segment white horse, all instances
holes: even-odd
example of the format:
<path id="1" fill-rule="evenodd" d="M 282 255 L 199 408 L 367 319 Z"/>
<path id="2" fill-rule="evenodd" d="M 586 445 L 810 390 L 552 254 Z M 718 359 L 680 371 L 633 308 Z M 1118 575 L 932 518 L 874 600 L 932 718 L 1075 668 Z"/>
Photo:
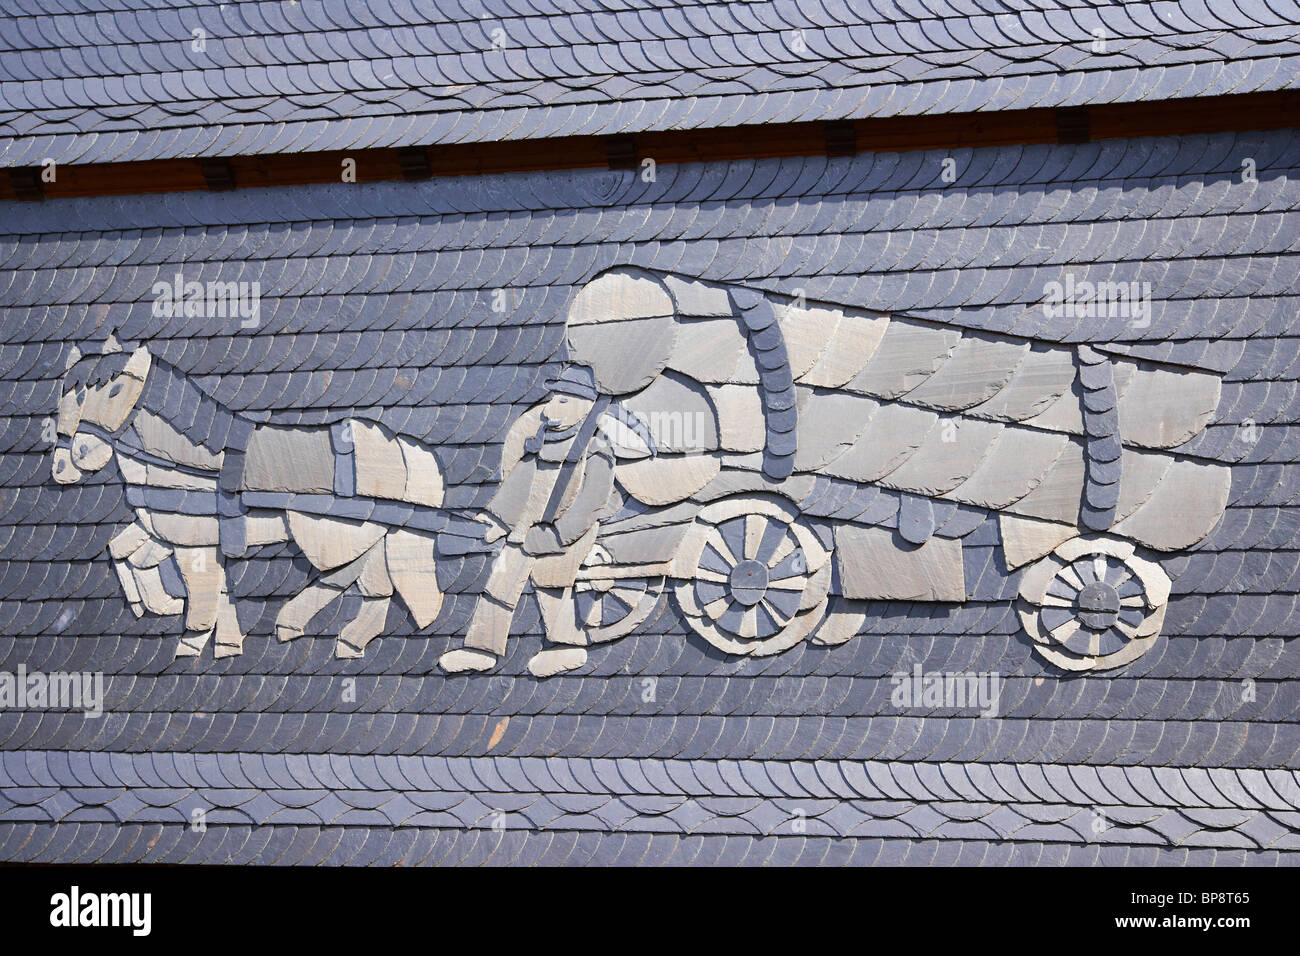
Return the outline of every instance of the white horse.
<path id="1" fill-rule="evenodd" d="M 178 643 L 177 656 L 197 656 L 215 634 L 214 657 L 241 654 L 244 640 L 228 590 L 224 563 L 254 547 L 292 540 L 321 575 L 284 605 L 275 621 L 281 641 L 301 636 L 311 618 L 355 584 L 363 597 L 359 612 L 337 634 L 336 656 L 355 659 L 384 628 L 392 597 L 398 596 L 420 629 L 432 624 L 443 603 L 435 572 L 435 537 L 456 520 L 442 510 L 443 474 L 431 450 L 407 438 L 391 436 L 374 423 L 353 419 L 330 426 L 289 428 L 257 423 L 224 407 L 185 376 L 141 346 L 127 352 L 110 336 L 99 353 L 83 357 L 75 347 L 68 358 L 58 414 L 53 478 L 69 485 L 117 460 L 136 520 L 110 541 L 110 554 L 133 613 L 185 614 L 185 632 Z"/>

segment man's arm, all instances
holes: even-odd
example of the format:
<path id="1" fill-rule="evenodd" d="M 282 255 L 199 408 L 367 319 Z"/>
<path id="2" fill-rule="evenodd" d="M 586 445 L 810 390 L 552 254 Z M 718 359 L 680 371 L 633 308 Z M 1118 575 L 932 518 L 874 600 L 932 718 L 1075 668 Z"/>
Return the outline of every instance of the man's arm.
<path id="1" fill-rule="evenodd" d="M 604 440 L 595 440 L 586 459 L 579 479 L 582 484 L 570 505 L 552 522 L 537 525 L 529 531 L 525 549 L 534 554 L 555 553 L 576 542 L 597 523 L 615 490 L 613 456 Z"/>

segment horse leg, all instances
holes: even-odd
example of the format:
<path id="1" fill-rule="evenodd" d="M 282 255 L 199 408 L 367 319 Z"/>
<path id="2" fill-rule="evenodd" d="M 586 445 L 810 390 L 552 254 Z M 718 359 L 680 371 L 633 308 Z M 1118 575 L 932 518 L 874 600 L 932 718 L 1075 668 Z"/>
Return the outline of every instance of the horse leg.
<path id="1" fill-rule="evenodd" d="M 242 653 L 244 636 L 240 630 L 234 610 L 229 598 L 224 568 L 217 547 L 177 547 L 173 550 L 186 592 L 185 632 L 178 645 L 177 656 L 198 656 L 216 631 L 217 639 L 214 657 L 226 657 Z"/>
<path id="2" fill-rule="evenodd" d="M 142 597 L 127 559 L 139 549 L 150 536 L 137 520 L 126 527 L 111 540 L 108 547 L 114 568 L 127 599 L 131 611 L 137 617 L 142 617 L 145 610 Z"/>
<path id="3" fill-rule="evenodd" d="M 341 595 L 342 591 L 313 582 L 286 603 L 277 614 L 275 625 L 277 637 L 283 642 L 292 640 L 303 635 L 309 621 L 317 614 Z"/>
<path id="4" fill-rule="evenodd" d="M 362 657 L 368 643 L 381 633 L 385 625 L 387 614 L 391 601 L 391 597 L 365 597 L 357 615 L 340 630 L 336 643 L 336 657 L 342 659 L 353 659 Z"/>
<path id="5" fill-rule="evenodd" d="M 175 566 L 181 574 L 181 580 L 185 588 L 185 630 L 175 648 L 175 657 L 198 657 L 212 638 L 212 632 L 217 622 L 217 606 L 226 577 L 221 574 L 221 563 L 217 561 L 217 548 L 174 548 Z"/>
<path id="6" fill-rule="evenodd" d="M 389 579 L 420 630 L 433 623 L 442 607 L 443 597 L 437 578 L 433 538 L 423 534 L 398 529 L 388 533 L 384 540 L 384 558 Z"/>
<path id="7" fill-rule="evenodd" d="M 239 626 L 234 604 L 230 599 L 227 591 L 223 588 L 218 609 L 216 625 L 216 641 L 214 647 L 214 658 L 242 655 L 245 636 Z"/>
<path id="8" fill-rule="evenodd" d="M 214 547 L 177 547 L 174 552 L 176 565 L 180 573 L 186 594 L 185 630 L 178 644 L 176 656 L 198 656 L 211 639 L 216 623 L 219 600 L 223 589 L 223 577 Z"/>
<path id="9" fill-rule="evenodd" d="M 303 635 L 308 624 L 314 616 L 343 594 L 362 574 L 369 552 L 359 558 L 312 583 L 286 603 L 277 615 L 275 627 L 278 638 L 283 642 L 292 640 Z"/>
<path id="10" fill-rule="evenodd" d="M 363 600 L 357 615 L 341 629 L 336 641 L 336 657 L 343 659 L 363 657 L 367 644 L 382 632 L 394 589 L 385 555 L 385 542 L 381 539 L 357 560 L 362 563 L 362 570 L 357 579 L 357 584 Z"/>

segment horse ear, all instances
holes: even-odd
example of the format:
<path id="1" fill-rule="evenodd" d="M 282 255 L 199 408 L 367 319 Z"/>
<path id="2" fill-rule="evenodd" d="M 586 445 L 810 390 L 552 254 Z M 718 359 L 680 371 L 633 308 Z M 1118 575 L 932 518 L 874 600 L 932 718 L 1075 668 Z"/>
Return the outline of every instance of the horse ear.
<path id="1" fill-rule="evenodd" d="M 80 350 L 77 346 L 73 345 L 69 351 L 65 366 L 65 372 L 69 370 L 81 360 L 82 354 Z"/>
<path id="2" fill-rule="evenodd" d="M 101 354 L 106 355 L 122 352 L 122 348 L 113 331 L 110 331 L 101 349 Z"/>

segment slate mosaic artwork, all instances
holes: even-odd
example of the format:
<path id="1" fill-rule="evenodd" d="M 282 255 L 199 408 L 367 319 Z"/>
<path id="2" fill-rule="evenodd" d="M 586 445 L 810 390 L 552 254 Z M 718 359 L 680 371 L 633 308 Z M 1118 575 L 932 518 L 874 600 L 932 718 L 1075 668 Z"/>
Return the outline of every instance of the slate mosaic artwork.
<path id="1" fill-rule="evenodd" d="M 527 174 L 440 182 L 70 201 L 22 207 L 5 241 L 5 547 L 3 668 L 105 673 L 105 715 L 3 710 L 4 859 L 327 863 L 540 862 L 1281 863 L 1296 842 L 1296 513 L 1294 497 L 1296 134 L 1285 132 L 968 150 L 960 184 L 941 184 L 939 156 L 925 152 L 668 167 L 653 185 L 627 173 L 611 197 L 593 200 L 602 173 Z M 584 663 L 538 678 L 528 664 L 575 620 L 547 620 L 549 591 L 632 596 L 599 576 L 551 579 L 521 595 L 491 672 L 446 674 L 438 661 L 465 644 L 503 544 L 458 523 L 460 554 L 436 555 L 436 589 L 402 586 L 450 536 L 415 515 L 505 513 L 503 451 L 526 463 L 572 426 L 550 402 L 592 386 L 607 403 L 600 440 L 634 451 L 631 467 L 681 469 L 634 489 L 688 498 L 729 472 L 692 463 L 738 460 L 725 491 L 760 500 L 781 482 L 801 481 L 798 518 L 776 506 L 764 515 L 788 547 L 840 555 L 824 600 L 842 610 L 777 654 L 735 653 L 772 636 L 708 601 L 698 574 L 673 578 L 627 639 L 592 644 Z M 158 379 L 208 397 L 160 408 L 200 441 L 186 453 L 216 456 L 239 426 L 311 445 L 285 491 L 282 455 L 244 453 L 246 494 L 303 495 L 386 510 L 357 541 L 305 531 L 265 545 L 245 514 L 241 559 L 230 559 L 210 472 L 172 469 L 206 485 L 133 504 L 130 489 L 165 490 L 112 462 L 63 485 L 53 462 L 78 462 L 74 435 L 55 436 L 66 382 L 85 380 L 80 414 L 103 428 Z M 1119 612 L 1071 594 L 1098 583 L 1163 608 L 1140 655 L 1120 666 L 1074 673 L 1058 663 L 1081 655 L 1042 609 L 1037 632 L 1025 633 L 1026 593 L 1109 619 Z M 187 281 L 260 282 L 261 322 L 156 314 L 149 290 L 180 272 Z M 1073 269 L 1095 281 L 1151 282 L 1149 322 L 1045 311 L 1041 290 Z M 951 463 L 886 482 L 859 481 L 884 439 L 858 444 L 883 415 L 923 415 L 930 426 L 889 431 Z M 898 674 L 1001 674 L 995 714 L 937 701 L 897 706 Z M 655 330 L 658 351 L 605 345 L 605 326 L 642 323 L 720 339 L 683 360 Z M 1016 509 L 1002 502 L 1058 469 L 1072 497 L 1066 511 Z M 720 555 L 751 523 L 691 499 L 699 536 Z M 860 378 L 892 336 L 907 336 L 924 373 Z M 186 513 L 192 493 L 205 502 L 182 525 L 216 522 L 217 538 L 180 544 L 140 518 Z M 208 549 L 207 565 L 177 564 L 182 586 L 207 575 L 181 611 L 161 569 L 166 549 Z M 670 412 L 711 407 L 706 428 L 675 433 L 726 453 L 675 453 Z M 311 558 L 364 546 L 369 559 L 334 581 Z M 1028 585 L 1004 554 L 1009 540 L 1054 570 Z M 873 575 L 845 555 L 894 561 L 941 546 L 934 560 Z M 978 467 L 1027 432 L 1045 446 L 1015 450 L 1016 469 Z M 784 363 L 764 363 L 759 313 L 781 332 Z M 975 451 L 943 439 L 943 421 L 982 432 Z M 601 524 L 611 567 L 648 558 L 617 550 L 613 522 Z M 667 398 L 656 405 L 631 362 L 650 362 Z M 879 338 L 874 351 L 824 348 L 838 334 Z M 873 410 L 786 416 L 825 400 Z M 1173 519 L 1193 494 L 1203 494 L 1199 525 Z M 589 599 L 583 625 L 604 627 L 606 601 Z M 1241 183 L 1241 154 L 1258 158 L 1259 182 Z M 658 509 L 630 495 L 629 522 Z M 324 611 L 285 614 L 305 593 Z M 730 574 L 725 585 L 744 598 L 758 589 Z"/>
<path id="2" fill-rule="evenodd" d="M 0 202 L 0 861 L 316 865 L 1295 865 L 1300 859 L 1300 388 L 1300 130 L 1282 129 L 717 161 L 639 167 Z M 232 0 L 172 7 L 149 0 L 1 0 L 0 165 L 31 173 L 113 163 L 503 143 L 806 122 L 977 116 L 1012 110 L 1156 105 L 1300 89 L 1299 6 L 1289 0 L 1103 3 L 571 0 L 560 9 L 523 0 Z"/>
<path id="3" fill-rule="evenodd" d="M 499 486 L 480 517 L 443 510 L 443 473 L 436 451 L 360 419 L 290 430 L 235 414 L 142 345 L 128 352 L 111 336 L 94 355 L 71 350 L 61 391 L 53 478 L 70 485 L 116 461 L 137 519 L 109 542 L 109 555 L 134 612 L 186 616 L 177 655 L 199 655 L 216 632 L 215 656 L 242 653 L 244 638 L 227 584 L 227 563 L 290 540 L 321 575 L 284 603 L 275 620 L 280 641 L 301 637 L 313 619 L 356 587 L 361 602 L 338 634 L 337 656 L 358 657 L 382 630 L 395 594 L 421 629 L 434 622 L 442 603 L 436 566 L 469 553 L 493 553 L 492 570 L 469 625 L 464 647 L 439 660 L 448 672 L 491 670 L 506 652 L 513 616 L 531 585 L 551 645 L 528 663 L 539 678 L 586 664 L 585 645 L 631 634 L 654 613 L 671 578 L 675 603 L 696 634 L 723 653 L 769 655 L 808 639 L 827 646 L 855 637 L 871 600 L 965 601 L 963 542 L 1000 545 L 1000 567 L 1019 570 L 1023 626 L 1049 661 L 1066 670 L 1116 667 L 1139 657 L 1158 638 L 1171 586 L 1168 575 L 1134 546 L 1174 552 L 1202 540 L 1223 517 L 1230 479 L 1224 467 L 1163 453 L 1201 435 L 1217 406 L 1221 385 L 1214 374 L 1108 357 L 1089 346 L 1057 350 L 898 317 L 782 301 L 756 291 L 624 268 L 604 272 L 578 290 L 566 320 L 566 366 L 548 385 L 548 399 L 521 415 L 504 434 Z M 191 305 L 206 291 L 193 282 Z"/>

